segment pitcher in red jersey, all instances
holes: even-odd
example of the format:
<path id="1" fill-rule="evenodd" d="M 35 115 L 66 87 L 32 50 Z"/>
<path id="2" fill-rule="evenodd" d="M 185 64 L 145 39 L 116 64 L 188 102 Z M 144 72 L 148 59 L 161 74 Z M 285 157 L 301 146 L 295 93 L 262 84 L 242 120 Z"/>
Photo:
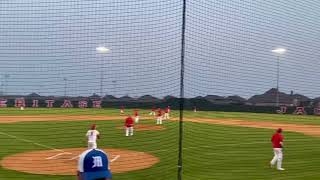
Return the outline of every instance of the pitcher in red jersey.
<path id="1" fill-rule="evenodd" d="M 128 116 L 125 120 L 125 132 L 126 130 L 125 135 L 128 136 L 133 136 L 133 131 L 134 121 L 132 117 L 130 116 Z"/>
<path id="2" fill-rule="evenodd" d="M 167 108 L 165 108 L 164 113 L 164 118 L 165 120 L 169 120 L 170 118 L 169 114 L 170 116 L 170 110 L 171 112 L 170 107 L 171 106 L 167 106 Z"/>
<path id="3" fill-rule="evenodd" d="M 135 110 L 134 111 L 134 115 L 135 123 L 139 123 L 139 119 L 140 119 L 139 115 L 139 111 L 137 109 Z"/>
<path id="4" fill-rule="evenodd" d="M 283 151 L 283 142 L 284 138 L 282 134 L 282 129 L 280 128 L 278 129 L 277 130 L 275 134 L 274 133 L 271 140 L 273 148 L 274 154 L 274 156 L 270 163 L 271 167 L 275 167 L 274 166 L 277 162 L 277 170 L 281 170 L 279 171 L 285 170 L 282 167 L 283 154 L 282 149 Z"/>
<path id="5" fill-rule="evenodd" d="M 156 122 L 157 126 L 158 124 L 162 124 L 163 117 L 163 113 L 162 109 L 158 108 L 157 113 L 157 117 Z"/>

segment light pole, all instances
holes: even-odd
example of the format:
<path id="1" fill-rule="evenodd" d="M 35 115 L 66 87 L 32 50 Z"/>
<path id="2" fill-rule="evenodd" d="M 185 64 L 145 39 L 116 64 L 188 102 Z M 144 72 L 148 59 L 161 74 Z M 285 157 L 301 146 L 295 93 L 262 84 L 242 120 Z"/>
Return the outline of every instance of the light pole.
<path id="1" fill-rule="evenodd" d="M 279 104 L 279 81 L 280 71 L 279 73 L 280 69 L 279 70 L 280 66 L 280 56 L 286 52 L 287 50 L 283 48 L 275 48 L 277 49 L 273 49 L 272 52 L 277 54 L 277 78 L 276 93 L 276 105 L 278 108 Z"/>
<path id="2" fill-rule="evenodd" d="M 112 81 L 113 85 L 113 96 L 115 96 L 116 90 L 116 85 L 117 81 L 115 80 Z"/>
<path id="3" fill-rule="evenodd" d="M 66 99 L 67 93 L 67 78 L 65 77 L 63 78 L 64 82 L 64 96 Z"/>
<path id="4" fill-rule="evenodd" d="M 4 87 L 3 89 L 4 85 L 3 79 L 2 78 L 0 84 L 1 82 L 1 94 L 0 95 L 3 96 L 4 94 Z"/>
<path id="5" fill-rule="evenodd" d="M 100 95 L 102 99 L 103 95 L 103 58 L 101 58 L 101 60 L 100 64 L 101 62 L 100 66 L 101 64 L 100 71 Z M 101 54 L 105 54 L 109 52 L 110 50 L 109 48 L 102 46 L 98 46 L 100 47 L 96 47 L 96 49 L 97 53 Z"/>

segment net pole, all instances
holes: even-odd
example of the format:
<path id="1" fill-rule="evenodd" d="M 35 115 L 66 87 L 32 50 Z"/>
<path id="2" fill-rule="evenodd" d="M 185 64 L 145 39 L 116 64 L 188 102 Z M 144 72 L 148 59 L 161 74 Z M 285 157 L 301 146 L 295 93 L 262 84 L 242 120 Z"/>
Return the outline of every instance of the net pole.
<path id="1" fill-rule="evenodd" d="M 182 158 L 183 134 L 183 121 L 184 101 L 184 68 L 185 48 L 185 39 L 186 19 L 186 0 L 183 0 L 182 19 L 182 25 L 181 44 L 181 62 L 180 81 L 180 100 L 179 105 L 180 105 L 179 109 L 180 111 L 179 118 L 179 144 L 178 163 L 178 180 L 182 180 Z"/>

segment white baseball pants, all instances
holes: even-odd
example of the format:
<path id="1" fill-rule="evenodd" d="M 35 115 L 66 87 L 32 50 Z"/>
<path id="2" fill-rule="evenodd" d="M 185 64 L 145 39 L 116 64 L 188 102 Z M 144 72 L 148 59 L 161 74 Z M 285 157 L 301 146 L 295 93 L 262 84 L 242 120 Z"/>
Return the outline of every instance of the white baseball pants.
<path id="1" fill-rule="evenodd" d="M 97 147 L 97 143 L 95 142 L 88 142 L 88 149 L 96 149 Z"/>
<path id="2" fill-rule="evenodd" d="M 138 123 L 139 121 L 139 116 L 136 116 L 135 119 L 135 123 Z"/>
<path id="3" fill-rule="evenodd" d="M 164 115 L 164 119 L 168 119 L 166 120 L 170 119 L 169 114 L 170 113 L 165 113 Z"/>
<path id="4" fill-rule="evenodd" d="M 132 136 L 133 134 L 133 127 L 126 127 L 126 136 Z"/>
<path id="5" fill-rule="evenodd" d="M 274 156 L 270 163 L 273 167 L 277 162 L 277 169 L 278 169 L 282 168 L 282 164 L 283 156 L 282 148 L 273 148 L 274 154 Z"/>
<path id="6" fill-rule="evenodd" d="M 156 124 L 162 124 L 162 119 L 164 119 L 160 116 L 161 117 L 157 117 Z"/>

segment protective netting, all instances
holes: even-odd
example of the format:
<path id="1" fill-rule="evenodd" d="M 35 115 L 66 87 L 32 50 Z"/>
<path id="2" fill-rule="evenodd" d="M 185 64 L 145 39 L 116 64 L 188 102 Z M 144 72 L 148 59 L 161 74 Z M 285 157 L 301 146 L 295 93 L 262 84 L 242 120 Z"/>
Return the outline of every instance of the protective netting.
<path id="1" fill-rule="evenodd" d="M 185 64 L 185 97 L 198 97 L 189 101 L 189 107 L 196 107 L 198 111 L 204 110 L 219 111 L 241 111 L 237 113 L 205 112 L 186 114 L 184 130 L 184 179 L 302 179 L 306 177 L 313 179 L 318 175 L 314 166 L 319 161 L 319 157 L 314 150 L 315 146 L 310 137 L 293 133 L 296 132 L 311 135 L 312 127 L 304 129 L 301 124 L 315 124 L 318 119 L 313 115 L 317 105 L 320 85 L 316 83 L 319 75 L 319 46 L 320 40 L 319 32 L 320 22 L 318 18 L 320 1 L 225 1 L 221 0 L 209 1 L 192 0 L 187 3 L 186 53 Z M 285 136 L 282 167 L 286 169 L 288 173 L 277 173 L 275 169 L 270 168 L 270 162 L 273 157 L 273 152 L 270 140 L 272 135 L 277 128 L 283 128 Z M 241 113 L 242 112 L 261 112 L 290 114 L 294 113 L 303 114 L 307 111 L 309 117 L 284 116 L 263 114 Z M 188 118 L 194 121 L 214 124 L 207 126 L 195 123 L 189 124 Z M 247 128 L 245 127 L 265 128 L 270 130 Z M 282 106 L 284 111 L 277 110 L 277 106 Z M 195 165 L 198 160 L 204 162 Z M 304 161 L 302 153 L 306 155 Z M 286 125 L 287 123 L 299 125 Z"/>
<path id="2" fill-rule="evenodd" d="M 181 2 L 177 0 L 173 1 L 156 1 L 152 0 L 130 1 L 79 1 L 69 0 L 39 1 L 35 0 L 19 1 L 5 0 L 0 2 L 0 43 L 1 101 L 6 100 L 7 107 L 24 106 L 24 111 L 16 111 L 12 109 L 3 109 L 2 114 L 10 115 L 21 114 L 26 116 L 3 120 L 9 122 L 26 120 L 36 121 L 40 119 L 40 123 L 12 124 L 0 124 L 1 160 L 3 157 L 0 179 L 67 179 L 74 178 L 66 175 L 75 175 L 77 155 L 87 147 L 86 133 L 93 123 L 97 124 L 97 129 L 101 135 L 101 140 L 98 140 L 98 147 L 107 151 L 115 179 L 159 179 L 176 177 L 176 171 L 178 143 L 177 124 L 172 122 L 161 125 L 156 124 L 157 115 L 148 115 L 152 108 L 160 108 L 164 111 L 168 104 L 161 104 L 163 96 L 179 96 L 180 77 Z M 136 108 L 140 117 L 140 122 L 136 123 L 133 137 L 125 137 L 124 121 L 128 114 L 133 116 Z M 7 156 L 19 153 L 26 153 L 37 150 L 52 150 L 30 154 L 23 154 L 14 161 Z M 51 105 L 59 109 L 41 109 Z M 74 106 L 68 109 L 61 108 L 62 105 Z M 111 108 L 98 110 L 99 106 Z M 86 106 L 91 109 L 77 109 Z M 20 173 L 13 173 L 9 170 L 16 170 Z M 119 113 L 123 106 L 124 113 Z M 142 170 L 154 166 L 149 170 Z"/>
<path id="3" fill-rule="evenodd" d="M 115 1 L 99 0 L 23 0 L 1 0 L 0 5 L 0 158 L 0 180 L 27 179 L 54 179 L 65 180 L 74 178 L 79 153 L 87 149 L 86 131 L 96 124 L 101 136 L 97 144 L 108 153 L 113 179 L 223 179 L 300 179 L 304 177 L 315 180 L 320 174 L 315 170 L 320 160 L 316 150 L 319 146 L 319 118 L 313 115 L 320 114 L 318 107 L 320 86 L 317 82 L 319 74 L 320 21 L 319 16 L 320 2 L 315 0 L 300 1 L 290 0 L 282 1 L 192 0 L 138 0 Z M 270 139 L 274 129 L 284 128 L 285 143 L 283 167 L 289 170 L 285 173 L 279 173 L 268 166 L 273 154 Z M 135 123 L 133 137 L 126 137 L 125 119 L 131 114 Z M 183 22 L 185 22 L 185 50 L 183 46 Z M 186 3 L 186 18 L 183 18 L 183 3 Z M 165 112 L 171 116 L 160 124 L 160 119 L 164 119 Z M 305 116 L 282 115 L 284 114 L 300 114 Z M 182 108 L 181 102 L 179 98 L 185 98 Z M 184 61 L 184 73 L 180 73 Z M 184 119 L 178 117 L 183 111 Z M 179 149 L 182 156 L 179 162 Z M 135 116 L 141 116 L 137 122 Z"/>
<path id="4" fill-rule="evenodd" d="M 319 86 L 314 83 L 317 79 L 319 66 L 318 60 L 319 56 L 318 50 L 319 46 L 319 22 L 316 17 L 318 16 L 318 1 L 306 1 L 302 2 L 290 1 L 227 1 L 190 1 L 188 4 L 186 63 L 186 84 L 190 90 L 186 90 L 187 96 L 196 96 L 200 95 L 205 96 L 209 94 L 224 96 L 237 95 L 246 98 L 263 93 L 271 88 L 276 88 L 277 72 L 277 54 L 270 52 L 274 49 L 279 48 L 284 48 L 288 50 L 280 58 L 280 90 L 289 94 L 291 90 L 297 93 L 303 94 L 313 98 L 318 96 Z"/>
<path id="5" fill-rule="evenodd" d="M 180 3 L 176 1 L 167 2 L 145 1 L 108 2 L 104 1 L 2 1 L 1 6 L 1 60 L 5 62 L 1 68 L 2 75 L 7 75 L 5 85 L 6 89 L 5 94 L 29 94 L 34 92 L 43 95 L 64 95 L 64 81 L 67 81 L 67 95 L 74 96 L 89 96 L 95 93 L 100 94 L 100 71 L 103 71 L 103 95 L 108 94 L 119 96 L 128 95 L 132 97 L 150 94 L 155 96 L 176 95 L 178 90 L 179 54 L 180 46 L 178 42 L 180 38 L 181 10 Z M 111 50 L 107 52 L 96 51 L 96 47 L 102 46 Z"/>

